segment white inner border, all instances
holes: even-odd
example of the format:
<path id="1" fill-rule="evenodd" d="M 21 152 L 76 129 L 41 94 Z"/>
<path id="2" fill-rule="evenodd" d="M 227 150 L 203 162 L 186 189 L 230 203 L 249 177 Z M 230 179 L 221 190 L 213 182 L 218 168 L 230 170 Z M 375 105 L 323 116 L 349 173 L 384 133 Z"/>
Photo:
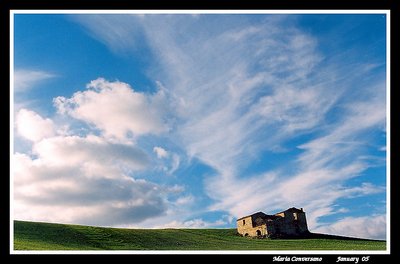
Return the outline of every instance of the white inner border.
<path id="1" fill-rule="evenodd" d="M 390 10 L 10 10 L 10 115 L 10 254 L 257 254 L 280 255 L 290 254 L 305 255 L 321 254 L 332 255 L 344 254 L 361 255 L 390 254 L 390 196 L 390 100 Z M 14 173 L 13 169 L 14 143 L 14 14 L 381 14 L 386 15 L 386 250 L 382 251 L 370 251 L 334 250 L 330 251 L 324 250 L 295 250 L 291 251 L 285 250 L 272 251 L 264 250 L 245 250 L 241 251 L 213 250 L 129 250 L 35 250 L 14 250 L 14 227 L 13 196 L 14 190 L 13 177 Z"/>

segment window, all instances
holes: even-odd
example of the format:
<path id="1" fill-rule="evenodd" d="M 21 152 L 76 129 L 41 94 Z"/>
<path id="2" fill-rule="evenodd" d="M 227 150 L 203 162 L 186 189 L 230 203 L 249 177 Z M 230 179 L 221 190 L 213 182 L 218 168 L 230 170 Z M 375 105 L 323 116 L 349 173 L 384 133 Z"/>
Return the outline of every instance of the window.
<path id="1" fill-rule="evenodd" d="M 298 218 L 297 213 L 293 213 L 294 220 L 298 220 Z"/>
<path id="2" fill-rule="evenodd" d="M 245 225 L 245 220 L 243 220 L 243 225 Z"/>

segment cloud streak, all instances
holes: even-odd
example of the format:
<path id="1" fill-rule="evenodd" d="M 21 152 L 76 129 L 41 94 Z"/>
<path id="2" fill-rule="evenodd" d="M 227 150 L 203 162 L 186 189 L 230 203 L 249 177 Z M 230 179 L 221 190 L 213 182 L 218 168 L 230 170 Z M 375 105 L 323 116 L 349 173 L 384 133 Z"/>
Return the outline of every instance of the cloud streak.
<path id="1" fill-rule="evenodd" d="M 85 27 L 90 35 L 94 38 L 100 41 L 107 46 L 113 51 L 117 53 L 124 52 L 128 52 L 135 48 L 139 45 L 140 41 L 140 28 L 136 27 L 134 23 L 135 18 L 130 15 L 100 15 L 92 14 L 94 15 L 78 16 L 71 16 L 72 20 L 79 23 Z M 114 26 L 118 23 L 118 27 Z M 97 30 L 101 28 L 104 30 Z"/>
<path id="2" fill-rule="evenodd" d="M 56 77 L 57 76 L 53 74 L 48 72 L 38 70 L 16 69 L 14 72 L 14 91 L 17 92 L 22 92 L 34 87 L 35 86 L 39 84 L 43 81 L 52 78 Z"/>

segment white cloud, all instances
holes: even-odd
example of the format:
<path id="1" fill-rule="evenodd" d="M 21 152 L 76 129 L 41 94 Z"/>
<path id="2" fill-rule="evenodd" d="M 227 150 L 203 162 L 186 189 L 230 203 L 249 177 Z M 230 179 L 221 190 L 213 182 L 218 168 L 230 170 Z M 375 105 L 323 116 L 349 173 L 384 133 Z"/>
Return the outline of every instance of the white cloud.
<path id="1" fill-rule="evenodd" d="M 174 153 L 172 156 L 171 166 L 169 170 L 168 169 L 168 174 L 172 174 L 179 168 L 180 164 L 180 159 L 179 155 L 178 155 Z"/>
<path id="2" fill-rule="evenodd" d="M 178 154 L 168 151 L 161 147 L 154 147 L 152 151 L 156 153 L 158 159 L 162 159 L 164 161 L 160 161 L 161 165 L 159 167 L 165 172 L 170 175 L 172 174 L 179 168 L 180 164 L 180 157 Z"/>
<path id="3" fill-rule="evenodd" d="M 195 199 L 195 197 L 191 195 L 187 195 L 189 196 L 183 196 L 178 198 L 175 202 L 176 205 L 178 206 L 189 205 L 194 203 Z"/>
<path id="4" fill-rule="evenodd" d="M 151 133 L 152 134 L 159 134 L 168 130 L 167 126 L 163 121 L 162 117 L 163 111 L 163 105 L 159 102 L 164 96 L 162 91 L 152 95 L 148 95 L 135 91 L 127 84 L 119 81 L 109 82 L 102 78 L 93 81 L 87 86 L 88 90 L 83 92 L 77 92 L 70 98 L 60 97 L 54 98 L 54 104 L 57 108 L 59 113 L 63 114 L 67 114 L 75 118 L 94 125 L 102 131 L 106 137 L 114 137 L 118 139 L 126 139 L 131 132 L 135 136 Z"/>
<path id="5" fill-rule="evenodd" d="M 145 151 L 129 140 L 125 140 L 131 132 L 135 136 L 146 134 L 156 134 L 167 131 L 166 126 L 162 121 L 160 113 L 164 113 L 164 92 L 160 91 L 151 95 L 147 95 L 133 91 L 128 84 L 117 82 L 108 82 L 101 78 L 91 82 L 88 86 L 88 91 L 75 93 L 71 98 L 58 97 L 53 101 L 60 113 L 69 115 L 58 117 L 62 124 L 57 125 L 49 118 L 43 118 L 34 112 L 26 109 L 21 109 L 16 116 L 16 129 L 20 135 L 33 141 L 31 155 L 16 153 L 13 158 L 14 176 L 14 215 L 15 219 L 113 226 L 128 226 L 134 224 L 138 226 L 150 218 L 159 217 L 175 206 L 170 203 L 176 200 L 176 196 L 183 191 L 183 187 L 177 185 L 168 186 L 133 177 L 149 168 L 150 158 Z M 69 128 L 74 121 L 67 116 L 70 115 L 81 120 L 83 125 L 90 124 L 97 126 L 85 128 L 83 133 Z M 169 173 L 171 169 L 176 170 L 179 165 L 179 156 L 171 152 Z M 178 200 L 182 206 L 190 203 L 190 195 Z M 158 154 L 169 154 L 166 150 L 158 148 Z M 100 136 L 92 134 L 97 132 L 96 127 L 103 132 Z"/>
<path id="6" fill-rule="evenodd" d="M 386 215 L 369 215 L 371 216 L 353 217 L 347 217 L 340 220 L 332 224 L 325 225 L 321 227 L 314 230 L 316 232 L 336 235 L 340 235 L 353 237 L 375 239 L 379 239 L 386 240 Z"/>
<path id="7" fill-rule="evenodd" d="M 17 131 L 19 135 L 27 139 L 35 142 L 44 138 L 49 137 L 55 135 L 55 131 L 54 124 L 52 120 L 48 118 L 42 118 L 40 115 L 33 111 L 25 109 L 20 109 L 17 114 L 15 122 Z"/>
<path id="8" fill-rule="evenodd" d="M 96 136 L 79 137 L 75 136 L 57 136 L 34 143 L 33 149 L 36 159 L 24 154 L 16 153 L 13 158 L 14 176 L 14 215 L 15 219 L 99 225 L 113 226 L 130 224 L 134 223 L 138 224 L 148 218 L 163 215 L 171 205 L 167 197 L 183 191 L 179 185 L 169 187 L 150 182 L 143 179 L 136 179 L 131 176 L 133 172 L 145 169 L 148 163 L 148 158 L 144 151 L 135 146 L 110 142 L 103 138 Z"/>
<path id="9" fill-rule="evenodd" d="M 169 154 L 166 150 L 161 147 L 154 147 L 153 150 L 156 154 L 158 158 L 166 158 L 170 155 Z"/>
<path id="10" fill-rule="evenodd" d="M 337 211 L 337 213 L 346 213 L 350 211 L 348 208 L 339 208 Z"/>
<path id="11" fill-rule="evenodd" d="M 16 69 L 14 72 L 14 89 L 17 93 L 18 92 L 24 91 L 33 87 L 42 81 L 52 78 L 56 77 L 57 76 L 53 74 L 48 72 L 42 71 L 34 70 Z"/>
<path id="12" fill-rule="evenodd" d="M 144 170 L 149 163 L 149 159 L 146 153 L 138 147 L 131 145 L 112 143 L 98 136 L 90 135 L 86 137 L 73 136 L 57 137 L 48 138 L 36 143 L 33 147 L 33 152 L 38 155 L 41 161 L 45 162 L 47 165 L 62 166 L 70 164 L 78 166 L 78 164 L 90 175 L 98 173 L 100 168 L 102 172 L 107 171 L 111 168 L 117 166 L 122 166 L 129 170 Z M 119 177 L 119 175 L 104 173 L 101 177 Z"/>
<path id="13" fill-rule="evenodd" d="M 218 227 L 222 226 L 226 224 L 226 222 L 222 220 L 217 220 L 213 222 L 205 221 L 202 219 L 198 218 L 190 220 L 185 221 L 181 221 L 175 220 L 174 221 L 161 225 L 154 227 L 157 228 L 205 228 Z"/>

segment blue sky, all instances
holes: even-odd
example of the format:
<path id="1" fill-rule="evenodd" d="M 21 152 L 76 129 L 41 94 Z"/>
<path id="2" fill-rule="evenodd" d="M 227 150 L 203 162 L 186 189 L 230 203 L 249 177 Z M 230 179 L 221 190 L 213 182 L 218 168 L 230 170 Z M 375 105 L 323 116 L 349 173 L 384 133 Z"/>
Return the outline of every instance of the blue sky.
<path id="1" fill-rule="evenodd" d="M 271 214 L 292 207 L 303 207 L 307 214 L 309 229 L 315 232 L 385 239 L 386 232 L 386 14 L 234 14 L 157 14 L 14 14 L 14 219 L 108 226 L 156 228 L 165 227 L 234 227 L 236 218 L 259 211 Z"/>

